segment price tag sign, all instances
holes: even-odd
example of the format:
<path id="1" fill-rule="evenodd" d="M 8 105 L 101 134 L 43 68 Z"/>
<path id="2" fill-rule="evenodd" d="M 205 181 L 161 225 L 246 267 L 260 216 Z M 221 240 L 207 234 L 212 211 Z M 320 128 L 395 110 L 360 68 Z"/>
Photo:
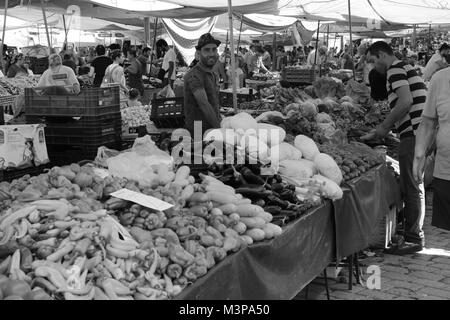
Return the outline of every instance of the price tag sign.
<path id="1" fill-rule="evenodd" d="M 160 211 L 163 211 L 173 207 L 173 205 L 164 201 L 157 199 L 157 198 L 123 188 L 111 194 L 111 196 L 136 203 L 149 208 Z"/>

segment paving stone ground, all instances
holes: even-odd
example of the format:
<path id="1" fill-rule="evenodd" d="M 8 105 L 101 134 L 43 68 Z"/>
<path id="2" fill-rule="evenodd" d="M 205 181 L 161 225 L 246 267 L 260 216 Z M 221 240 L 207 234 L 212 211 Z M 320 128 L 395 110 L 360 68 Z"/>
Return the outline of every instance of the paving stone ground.
<path id="1" fill-rule="evenodd" d="M 373 271 L 369 275 L 367 268 L 371 266 L 378 266 L 380 271 L 380 289 L 370 289 L 365 285 L 354 283 L 352 291 L 348 290 L 348 271 L 345 267 L 336 279 L 328 279 L 331 300 L 450 300 L 450 232 L 431 226 L 431 214 L 432 193 L 427 193 L 427 210 L 424 225 L 426 248 L 419 253 L 401 256 L 385 254 L 378 254 L 372 257 L 368 257 L 360 261 L 365 282 L 373 287 L 376 283 Z M 308 287 L 308 300 L 327 300 L 323 278 L 317 277 Z M 305 300 L 305 289 L 294 299 Z"/>

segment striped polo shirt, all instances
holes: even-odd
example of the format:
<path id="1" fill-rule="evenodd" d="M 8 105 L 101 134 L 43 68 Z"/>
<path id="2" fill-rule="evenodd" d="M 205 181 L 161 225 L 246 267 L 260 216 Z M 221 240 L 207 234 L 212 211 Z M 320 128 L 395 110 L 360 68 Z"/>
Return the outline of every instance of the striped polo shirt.
<path id="1" fill-rule="evenodd" d="M 403 61 L 396 60 L 387 71 L 387 83 L 388 99 L 391 109 L 395 108 L 398 98 L 396 91 L 397 89 L 403 86 L 409 86 L 413 99 L 413 104 L 408 114 L 398 122 L 395 124 L 397 132 L 401 138 L 409 136 L 415 136 L 417 130 L 421 121 L 421 115 L 426 101 L 427 89 L 425 84 L 421 78 L 410 64 L 405 64 Z"/>

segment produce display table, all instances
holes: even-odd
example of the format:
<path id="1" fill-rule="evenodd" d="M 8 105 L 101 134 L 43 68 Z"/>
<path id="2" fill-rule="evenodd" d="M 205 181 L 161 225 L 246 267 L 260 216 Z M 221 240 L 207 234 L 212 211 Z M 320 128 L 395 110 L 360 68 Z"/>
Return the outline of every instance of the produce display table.
<path id="1" fill-rule="evenodd" d="M 199 279 L 190 287 L 186 289 L 175 298 L 182 300 L 186 299 L 190 300 L 229 299 L 291 299 L 334 259 L 334 235 L 333 218 L 330 201 L 327 203 L 312 210 L 293 223 L 285 227 L 282 235 L 272 240 L 259 243 L 246 248 L 228 257 L 210 270 L 205 276 Z"/>
<path id="2" fill-rule="evenodd" d="M 382 165 L 371 170 L 363 176 L 351 181 L 345 189 L 344 198 L 335 202 L 327 201 L 322 205 L 313 209 L 296 221 L 285 227 L 283 233 L 280 237 L 248 247 L 228 257 L 180 294 L 177 299 L 195 299 L 199 300 L 220 299 L 291 299 L 331 263 L 337 257 L 344 257 L 366 248 L 370 236 L 378 217 L 385 212 L 389 206 L 397 201 L 398 194 L 395 179 L 386 166 Z"/>
<path id="3" fill-rule="evenodd" d="M 336 224 L 336 261 L 362 250 L 368 247 L 371 236 L 379 219 L 388 212 L 390 207 L 397 204 L 400 198 L 399 189 L 396 179 L 386 165 L 381 165 L 361 176 L 350 181 L 343 187 L 344 197 L 339 200 L 334 202 L 334 213 Z"/>

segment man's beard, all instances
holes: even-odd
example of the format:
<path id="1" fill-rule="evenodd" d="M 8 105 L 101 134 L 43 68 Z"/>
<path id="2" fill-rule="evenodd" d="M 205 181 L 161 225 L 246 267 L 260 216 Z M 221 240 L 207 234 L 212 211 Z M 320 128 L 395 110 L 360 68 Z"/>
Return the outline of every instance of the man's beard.
<path id="1" fill-rule="evenodd" d="M 213 67 L 217 62 L 218 58 L 216 57 L 207 57 L 201 56 L 200 59 L 201 63 L 206 66 Z"/>

